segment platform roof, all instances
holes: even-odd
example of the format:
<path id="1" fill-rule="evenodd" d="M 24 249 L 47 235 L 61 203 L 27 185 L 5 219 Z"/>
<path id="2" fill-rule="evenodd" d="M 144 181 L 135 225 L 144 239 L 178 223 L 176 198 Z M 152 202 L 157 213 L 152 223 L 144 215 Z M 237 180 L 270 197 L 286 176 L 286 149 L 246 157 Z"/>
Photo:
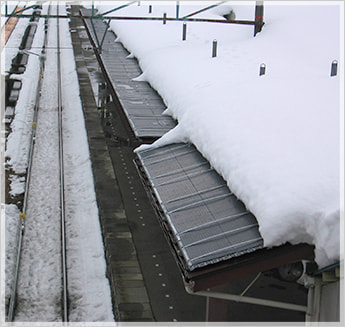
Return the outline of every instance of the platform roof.
<path id="1" fill-rule="evenodd" d="M 171 129 L 176 126 L 176 122 L 169 116 L 161 115 L 166 108 L 165 104 L 155 90 L 145 81 L 134 81 L 133 79 L 139 76 L 142 72 L 135 58 L 129 58 L 129 53 L 120 42 L 115 42 L 116 36 L 112 31 L 108 30 L 106 23 L 99 19 L 85 19 L 86 24 L 93 41 L 95 45 L 101 44 L 102 46 L 98 56 L 102 61 L 102 65 L 114 89 L 119 102 L 136 137 L 140 139 L 145 138 L 159 138 Z M 90 14 L 90 10 L 82 9 L 82 13 L 86 15 Z"/>
<path id="2" fill-rule="evenodd" d="M 255 216 L 248 211 L 243 204 L 230 190 L 222 177 L 212 168 L 208 162 L 192 144 L 179 143 L 138 152 L 135 160 L 137 168 L 159 217 L 159 220 L 182 272 L 186 286 L 193 291 L 202 290 L 284 265 L 305 259 L 312 260 L 314 255 L 314 246 L 303 243 L 297 245 L 285 244 L 281 246 L 270 248 L 264 247 Z"/>
<path id="3" fill-rule="evenodd" d="M 257 250 L 263 247 L 263 240 L 258 230 L 258 224 L 256 218 L 246 209 L 244 205 L 229 189 L 223 178 L 212 168 L 208 162 L 193 145 L 180 143 L 143 151 L 137 153 L 143 171 L 148 178 L 149 187 L 156 198 L 163 213 L 162 218 L 171 235 L 173 242 L 187 269 L 191 270 Z"/>
<path id="4" fill-rule="evenodd" d="M 193 292 L 218 285 L 250 275 L 304 259 L 312 259 L 314 254 L 314 246 L 306 244 L 291 245 L 287 244 L 269 249 L 263 247 L 263 240 L 259 232 L 257 220 L 234 195 L 221 177 L 202 156 L 193 145 L 180 143 L 138 152 L 136 162 L 141 177 L 150 195 L 161 224 L 184 276 L 184 281 Z M 116 94 L 131 127 L 138 139 L 160 137 L 176 125 L 175 121 L 167 116 L 162 116 L 165 106 L 157 93 L 145 82 L 133 81 L 141 72 L 136 60 L 128 57 L 129 53 L 121 44 L 115 41 L 115 35 L 111 32 L 107 32 L 99 56 L 112 84 L 116 90 Z M 99 42 L 104 37 L 105 24 L 96 18 L 91 25 L 90 19 L 84 19 L 90 32 L 95 30 Z M 92 32 L 93 42 L 97 43 L 94 32 Z"/>

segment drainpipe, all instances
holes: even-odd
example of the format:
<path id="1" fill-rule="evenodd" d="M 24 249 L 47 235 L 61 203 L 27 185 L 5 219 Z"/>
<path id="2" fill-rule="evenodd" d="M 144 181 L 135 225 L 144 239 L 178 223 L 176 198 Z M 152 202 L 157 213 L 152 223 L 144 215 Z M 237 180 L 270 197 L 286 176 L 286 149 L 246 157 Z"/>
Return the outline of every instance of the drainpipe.
<path id="1" fill-rule="evenodd" d="M 308 288 L 308 303 L 306 315 L 306 322 L 311 326 L 313 322 L 318 322 L 319 320 L 320 312 L 321 290 L 322 281 L 321 278 L 319 278 L 309 277 L 308 284 L 304 286 Z"/>

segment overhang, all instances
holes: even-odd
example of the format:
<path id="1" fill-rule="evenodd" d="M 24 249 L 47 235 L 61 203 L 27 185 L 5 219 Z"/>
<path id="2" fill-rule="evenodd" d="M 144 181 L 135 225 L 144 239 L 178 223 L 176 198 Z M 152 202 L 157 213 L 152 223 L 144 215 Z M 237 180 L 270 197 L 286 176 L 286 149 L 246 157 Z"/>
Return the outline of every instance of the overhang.
<path id="1" fill-rule="evenodd" d="M 177 143 L 157 148 L 151 148 L 137 152 L 136 166 L 158 215 L 160 223 L 182 272 L 185 282 L 191 290 L 196 291 L 208 288 L 263 271 L 275 268 L 285 264 L 313 257 L 313 246 L 305 244 L 293 245 L 287 244 L 269 249 L 264 248 L 263 240 L 259 232 L 257 220 L 253 214 L 247 210 L 245 206 L 231 191 L 224 180 L 192 144 Z"/>

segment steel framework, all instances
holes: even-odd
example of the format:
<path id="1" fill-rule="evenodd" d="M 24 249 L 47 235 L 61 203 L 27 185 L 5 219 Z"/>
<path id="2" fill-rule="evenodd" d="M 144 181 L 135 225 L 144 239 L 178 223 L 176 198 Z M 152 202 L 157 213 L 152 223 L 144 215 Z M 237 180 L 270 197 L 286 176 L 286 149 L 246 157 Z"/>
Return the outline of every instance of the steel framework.
<path id="1" fill-rule="evenodd" d="M 191 13 L 182 17 L 179 16 L 180 5 L 180 1 L 176 1 L 176 17 L 144 17 L 136 16 L 138 17 L 108 16 L 109 14 L 129 6 L 135 3 L 140 3 L 140 1 L 132 1 L 128 3 L 102 13 L 98 13 L 94 6 L 94 2 L 92 2 L 91 9 L 91 15 L 86 16 L 76 15 L 61 15 L 41 14 L 41 17 L 46 18 L 74 18 L 99 19 L 111 21 L 112 20 L 142 20 L 155 21 L 159 20 L 174 21 L 197 22 L 205 22 L 218 23 L 233 24 L 254 25 L 254 37 L 259 32 L 264 24 L 263 19 L 263 1 L 256 1 L 256 12 L 254 20 L 235 20 L 225 19 L 227 20 L 217 19 L 193 18 L 191 17 L 200 13 L 225 3 L 227 1 L 222 1 L 216 4 L 211 5 Z M 33 16 L 31 14 L 22 14 L 29 9 L 36 9 L 40 7 L 40 5 L 32 5 L 24 8 L 16 12 L 8 13 L 7 2 L 6 0 L 5 9 L 5 17 L 29 18 Z"/>

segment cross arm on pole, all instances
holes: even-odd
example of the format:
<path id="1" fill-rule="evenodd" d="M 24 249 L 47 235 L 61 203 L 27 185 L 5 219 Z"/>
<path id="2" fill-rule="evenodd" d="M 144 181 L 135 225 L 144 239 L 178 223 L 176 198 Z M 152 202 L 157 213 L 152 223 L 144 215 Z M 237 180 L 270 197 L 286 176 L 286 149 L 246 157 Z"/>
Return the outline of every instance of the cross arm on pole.
<path id="1" fill-rule="evenodd" d="M 100 16 L 103 17 L 108 14 L 124 8 L 133 4 L 134 3 L 138 2 L 137 1 L 133 1 L 128 3 L 115 8 L 107 11 L 96 16 Z"/>
<path id="2" fill-rule="evenodd" d="M 21 9 L 14 12 L 10 14 L 6 14 L 7 18 L 8 17 L 16 16 L 16 15 L 21 13 L 29 9 L 36 8 L 37 8 L 38 5 L 36 4 L 37 5 L 32 5 Z"/>
<path id="3" fill-rule="evenodd" d="M 213 8 L 218 6 L 227 1 L 222 1 L 217 4 L 214 4 L 207 7 L 201 9 L 185 16 L 180 19 L 185 19 L 189 17 L 193 16 L 200 13 Z"/>

